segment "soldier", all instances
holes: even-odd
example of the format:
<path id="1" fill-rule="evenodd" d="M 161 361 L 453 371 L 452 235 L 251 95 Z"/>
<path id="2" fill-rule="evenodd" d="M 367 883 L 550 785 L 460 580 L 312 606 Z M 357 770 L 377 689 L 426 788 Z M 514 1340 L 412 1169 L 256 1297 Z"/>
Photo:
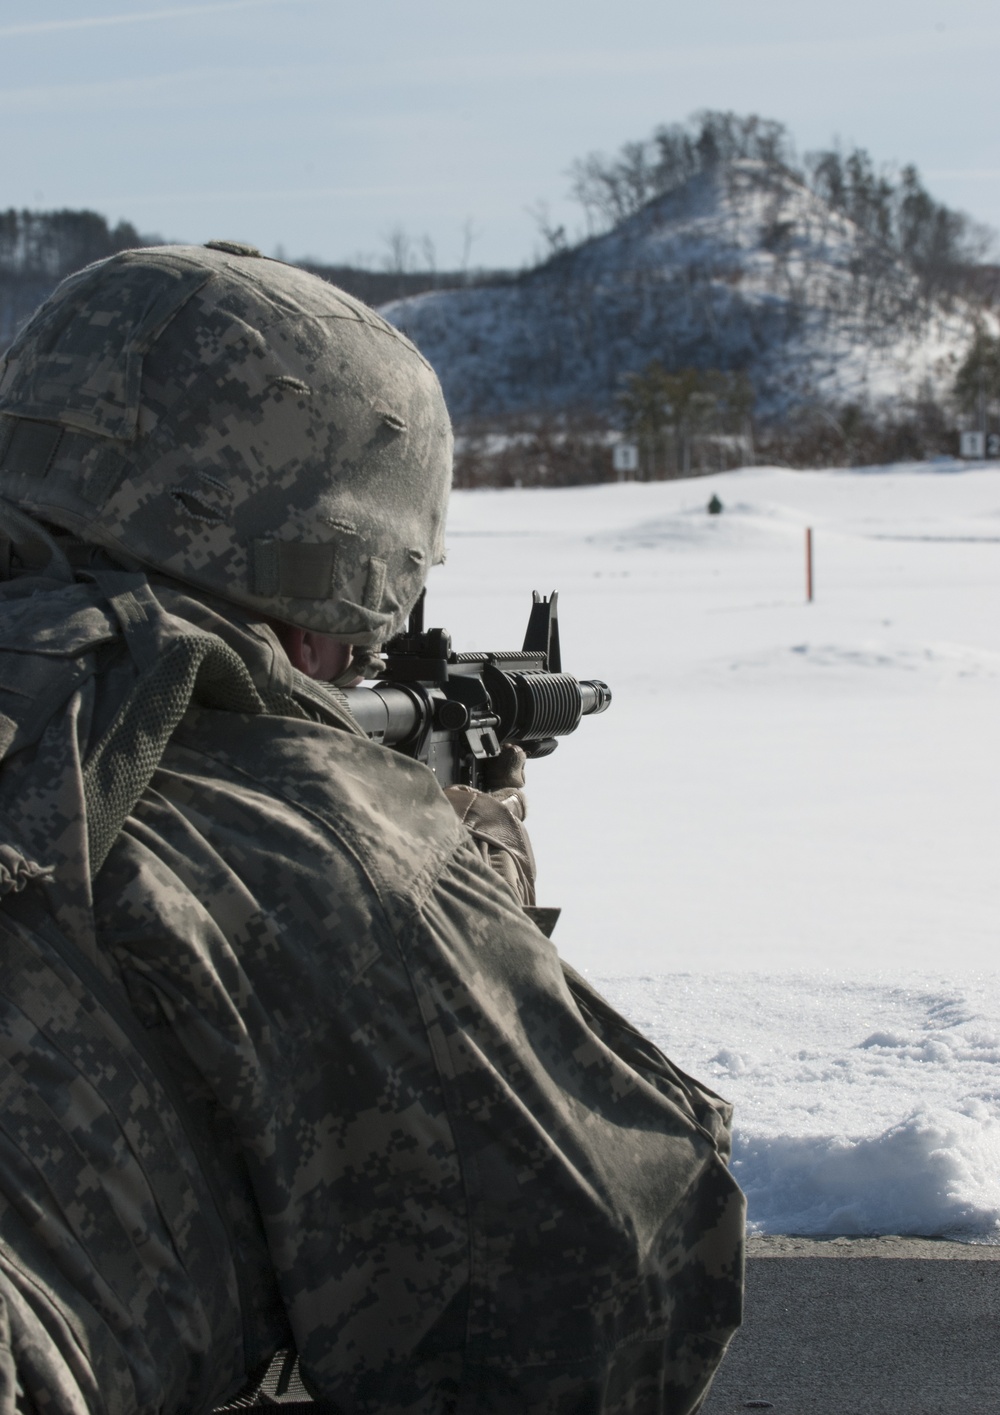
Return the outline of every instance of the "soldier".
<path id="1" fill-rule="evenodd" d="M 533 869 L 516 783 L 494 800 L 460 792 L 453 809 L 426 768 L 365 738 L 337 688 L 399 628 L 442 551 L 452 434 L 436 377 L 412 345 L 374 313 L 326 283 L 234 243 L 127 251 L 67 279 L 19 335 L 0 376 L 0 1241 L 0 1414 L 119 1415 L 210 1411 L 283 1345 L 297 1348 L 306 1385 L 327 1409 L 354 1413 L 693 1412 L 740 1316 L 743 1204 L 728 1170 L 729 1106 L 676 1069 L 560 960 L 523 911 Z"/>

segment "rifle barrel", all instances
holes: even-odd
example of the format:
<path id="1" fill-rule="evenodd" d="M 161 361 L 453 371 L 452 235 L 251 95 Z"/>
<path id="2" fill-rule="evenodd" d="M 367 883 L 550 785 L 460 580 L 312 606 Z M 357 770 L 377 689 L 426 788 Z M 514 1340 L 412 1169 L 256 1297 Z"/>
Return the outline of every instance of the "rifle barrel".
<path id="1" fill-rule="evenodd" d="M 417 686 L 412 687 L 386 682 L 372 687 L 356 687 L 343 690 L 353 716 L 369 738 L 388 746 L 405 743 L 419 734 L 431 718 L 432 706 L 428 695 Z M 611 692 L 607 685 L 599 680 L 582 680 L 575 684 L 579 688 L 580 717 L 605 712 L 611 701 Z M 574 729 L 578 718 L 570 713 L 565 727 L 546 725 L 546 733 L 561 735 Z M 565 682 L 569 681 L 569 675 L 557 675 Z"/>

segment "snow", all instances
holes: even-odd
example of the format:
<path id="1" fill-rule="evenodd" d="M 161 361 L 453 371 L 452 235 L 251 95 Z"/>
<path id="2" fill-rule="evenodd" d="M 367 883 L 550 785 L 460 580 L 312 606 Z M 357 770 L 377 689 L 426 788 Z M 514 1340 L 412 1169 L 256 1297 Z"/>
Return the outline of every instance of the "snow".
<path id="1" fill-rule="evenodd" d="M 566 958 L 589 975 L 679 1063 L 736 1102 L 735 1169 L 749 1196 L 751 1225 L 764 1232 L 908 1232 L 1000 1241 L 1000 1003 L 996 951 L 1000 926 L 1000 753 L 996 748 L 1000 671 L 1000 468 L 945 463 L 806 473 L 766 467 L 677 482 L 454 494 L 447 566 L 431 576 L 427 621 L 451 628 L 457 649 L 518 647 L 533 589 L 559 589 L 564 667 L 610 682 L 615 702 L 530 770 L 530 825 L 540 865 L 539 903 L 565 906 L 554 938 Z M 814 530 L 816 601 L 804 602 L 804 526 Z M 725 504 L 722 516 L 705 514 L 713 491 Z"/>
<path id="2" fill-rule="evenodd" d="M 682 1066 L 736 1103 L 734 1173 L 747 1194 L 750 1228 L 756 1232 L 944 1235 L 965 1240 L 1000 1242 L 1000 1008 L 996 973 L 957 980 L 938 976 L 755 974 L 727 974 L 594 979 L 611 1000 Z"/>

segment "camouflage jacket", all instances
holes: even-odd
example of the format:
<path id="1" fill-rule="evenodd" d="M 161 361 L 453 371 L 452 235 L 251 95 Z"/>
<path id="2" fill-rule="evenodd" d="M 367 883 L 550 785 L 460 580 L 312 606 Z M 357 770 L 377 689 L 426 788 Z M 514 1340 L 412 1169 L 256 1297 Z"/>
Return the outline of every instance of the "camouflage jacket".
<path id="1" fill-rule="evenodd" d="M 679 1071 L 568 969 L 487 867 L 427 770 L 361 736 L 338 699 L 295 675 L 270 630 L 164 582 L 102 572 L 71 584 L 17 578 L 0 587 L 0 923 L 5 939 L 0 990 L 0 1415 L 9 1415 L 18 1381 L 39 1409 L 107 1415 L 208 1410 L 279 1344 L 295 1342 L 309 1387 L 342 1412 L 693 1412 L 741 1313 L 743 1203 L 727 1169 L 729 1106 Z"/>

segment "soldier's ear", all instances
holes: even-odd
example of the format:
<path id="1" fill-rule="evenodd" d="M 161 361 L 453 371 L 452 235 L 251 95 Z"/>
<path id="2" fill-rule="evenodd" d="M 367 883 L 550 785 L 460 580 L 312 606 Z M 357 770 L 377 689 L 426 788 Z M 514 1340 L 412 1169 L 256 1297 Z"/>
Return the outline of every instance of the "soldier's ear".
<path id="1" fill-rule="evenodd" d="M 283 624 L 279 637 L 293 667 L 308 677 L 329 683 L 345 672 L 350 663 L 352 651 L 351 645 L 341 643 L 317 632 Z"/>
<path id="2" fill-rule="evenodd" d="M 308 677 L 315 677 L 318 664 L 318 656 L 314 641 L 315 635 L 298 627 L 290 625 L 283 625 L 279 637 L 293 667 Z"/>

